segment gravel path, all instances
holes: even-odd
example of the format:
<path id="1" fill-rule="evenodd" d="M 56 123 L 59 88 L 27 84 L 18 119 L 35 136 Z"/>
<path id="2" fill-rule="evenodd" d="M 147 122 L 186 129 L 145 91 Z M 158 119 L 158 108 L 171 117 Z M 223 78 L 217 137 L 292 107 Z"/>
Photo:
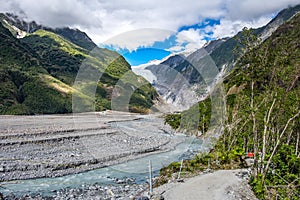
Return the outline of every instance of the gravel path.
<path id="1" fill-rule="evenodd" d="M 248 170 L 244 169 L 240 170 L 222 170 L 216 171 L 212 173 L 203 174 L 186 180 L 183 183 L 173 182 L 163 185 L 155 189 L 154 192 L 158 194 L 162 194 L 165 200 L 225 200 L 257 200 L 250 187 L 247 183 L 248 181 Z"/>

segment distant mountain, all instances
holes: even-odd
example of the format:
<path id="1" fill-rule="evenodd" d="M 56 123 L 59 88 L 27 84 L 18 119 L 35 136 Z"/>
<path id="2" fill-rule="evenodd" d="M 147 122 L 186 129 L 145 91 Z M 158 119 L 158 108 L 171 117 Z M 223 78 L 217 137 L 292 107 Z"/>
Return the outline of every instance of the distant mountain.
<path id="1" fill-rule="evenodd" d="M 29 114 L 52 113 L 65 113 L 74 111 L 72 107 L 72 97 L 76 97 L 80 104 L 81 108 L 76 108 L 77 112 L 86 111 L 111 109 L 111 98 L 117 99 L 121 95 L 120 91 L 126 91 L 131 94 L 129 100 L 129 108 L 120 108 L 120 110 L 128 109 L 134 112 L 148 112 L 153 105 L 157 95 L 156 91 L 146 80 L 141 77 L 137 76 L 131 71 L 131 67 L 122 56 L 115 52 L 102 48 L 98 48 L 86 34 L 76 29 L 65 28 L 53 29 L 42 26 L 34 22 L 24 22 L 14 15 L 2 14 L 0 16 L 0 80 L 1 84 L 0 89 L 0 114 Z M 102 74 L 98 83 L 88 82 L 83 81 L 81 85 L 73 86 L 75 80 L 81 67 L 86 70 L 88 76 L 96 74 Z M 116 84 L 118 84 L 118 93 L 113 93 Z"/>
<path id="2" fill-rule="evenodd" d="M 211 81 L 203 81 L 203 75 L 204 69 L 212 72 L 215 76 L 219 73 L 215 72 L 217 68 L 221 74 L 216 78 L 221 77 L 223 73 L 229 72 L 239 57 L 243 55 L 243 30 L 233 37 L 221 39 L 209 42 L 204 48 L 193 53 L 186 57 L 182 55 L 176 55 L 172 56 L 167 60 L 158 65 L 152 65 L 147 67 L 143 70 L 143 74 L 140 74 L 138 70 L 135 72 L 141 75 L 152 73 L 153 79 L 157 80 L 152 84 L 167 103 L 174 105 L 175 109 L 179 110 L 183 110 L 195 103 L 206 96 L 210 87 Z M 282 10 L 270 23 L 265 26 L 257 29 L 251 29 L 251 33 L 259 38 L 263 41 L 269 37 L 278 27 L 293 16 L 300 11 L 300 5 L 299 5 Z M 207 65 L 208 57 L 203 55 L 209 55 L 212 60 L 208 61 L 211 66 L 211 70 L 204 66 Z M 185 83 L 187 84 L 179 84 L 179 82 Z M 151 72 L 146 72 L 145 70 L 149 70 Z M 208 86 L 208 90 L 204 88 Z M 186 99 L 193 99 L 191 101 Z"/>

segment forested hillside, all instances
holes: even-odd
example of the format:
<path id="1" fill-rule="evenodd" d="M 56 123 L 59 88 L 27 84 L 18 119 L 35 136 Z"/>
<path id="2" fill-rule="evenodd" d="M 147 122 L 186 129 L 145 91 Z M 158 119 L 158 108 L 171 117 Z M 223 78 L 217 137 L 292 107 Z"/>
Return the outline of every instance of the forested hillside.
<path id="1" fill-rule="evenodd" d="M 90 111 L 94 110 L 99 111 L 111 108 L 112 91 L 117 81 L 119 87 L 126 88 L 134 92 L 130 100 L 129 110 L 135 112 L 148 112 L 157 96 L 156 92 L 146 80 L 137 76 L 131 71 L 131 67 L 124 58 L 115 52 L 105 49 L 99 48 L 89 39 L 85 33 L 75 30 L 67 28 L 59 29 L 52 29 L 43 27 L 32 22 L 26 26 L 26 22 L 22 22 L 9 16 L 1 14 L 0 33 L 0 79 L 1 83 L 0 90 L 0 114 L 30 114 L 53 113 L 67 113 L 72 112 L 72 94 L 80 98 L 82 102 L 82 107 L 79 111 Z M 80 88 L 72 88 L 79 70 L 83 63 L 87 67 L 95 68 L 100 71 L 102 76 L 96 86 L 96 90 L 93 97 L 86 93 L 93 83 L 84 85 Z M 125 74 L 130 74 L 131 80 L 120 80 Z M 21 28 L 31 27 L 30 33 Z M 143 87 L 137 88 L 134 82 L 138 82 Z"/>
<path id="2" fill-rule="evenodd" d="M 254 152 L 254 157 L 253 174 L 251 182 L 254 191 L 260 199 L 299 199 L 300 193 L 300 83 L 300 14 L 298 14 L 290 20 L 282 25 L 266 40 L 259 45 L 256 37 L 248 30 L 244 30 L 244 38 L 249 39 L 250 37 L 252 42 L 245 42 L 245 49 L 246 53 L 238 60 L 233 70 L 224 78 L 224 84 L 226 91 L 226 106 L 227 114 L 224 133 L 211 153 L 203 157 L 199 157 L 186 163 L 188 171 L 197 170 L 203 168 L 203 163 L 207 164 L 208 159 L 212 163 L 212 167 L 220 168 L 228 168 L 245 166 L 244 160 L 246 152 Z M 210 106 L 209 101 L 200 103 L 200 116 L 199 130 L 205 131 L 205 128 L 201 128 L 206 119 L 210 118 L 209 112 L 201 112 L 201 108 Z M 168 115 L 166 121 L 176 128 L 180 127 L 176 121 L 180 122 L 180 115 Z M 178 165 L 173 165 L 177 170 Z"/>
<path id="3" fill-rule="evenodd" d="M 233 151 L 234 149 L 246 152 L 253 151 L 255 155 L 254 160 L 254 174 L 252 182 L 255 191 L 261 199 L 267 198 L 286 197 L 293 199 L 299 198 L 300 168 L 299 138 L 300 132 L 300 49 L 299 43 L 300 33 L 300 16 L 299 14 L 288 22 L 278 28 L 278 30 L 267 40 L 262 44 L 249 50 L 240 60 L 233 71 L 225 80 L 227 95 L 228 126 L 219 144 L 218 149 L 222 151 Z"/>

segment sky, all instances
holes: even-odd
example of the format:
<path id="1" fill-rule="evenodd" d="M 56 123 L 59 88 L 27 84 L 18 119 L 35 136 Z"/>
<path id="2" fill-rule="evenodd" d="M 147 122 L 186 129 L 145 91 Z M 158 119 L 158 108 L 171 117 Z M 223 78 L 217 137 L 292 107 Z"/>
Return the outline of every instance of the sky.
<path id="1" fill-rule="evenodd" d="M 127 60 L 136 58 L 140 58 L 140 61 L 130 64 L 137 65 L 152 60 L 157 59 L 168 54 L 184 52 L 192 52 L 198 49 L 210 40 L 232 36 L 245 27 L 257 28 L 266 24 L 281 10 L 289 6 L 299 4 L 300 0 L 185 0 L 86 0 L 44 0 L 40 1 L 32 0 L 0 0 L 1 7 L 0 12 L 11 12 L 23 16 L 29 21 L 34 20 L 41 24 L 52 27 L 70 27 L 77 28 L 87 33 L 97 45 L 113 49 L 124 55 Z M 140 49 L 147 49 L 150 51 L 158 50 L 153 53 L 154 57 L 147 55 L 146 51 Z"/>

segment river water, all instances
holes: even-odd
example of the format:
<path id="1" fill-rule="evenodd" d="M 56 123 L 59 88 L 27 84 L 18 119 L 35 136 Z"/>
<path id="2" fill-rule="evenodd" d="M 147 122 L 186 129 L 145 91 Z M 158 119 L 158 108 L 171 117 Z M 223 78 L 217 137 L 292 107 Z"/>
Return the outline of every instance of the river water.
<path id="1" fill-rule="evenodd" d="M 114 184 L 114 180 L 119 179 L 130 178 L 134 180 L 136 184 L 144 183 L 148 180 L 149 162 L 151 160 L 154 176 L 157 176 L 161 168 L 168 165 L 172 162 L 181 160 L 182 159 L 188 159 L 194 156 L 201 148 L 202 141 L 193 137 L 178 134 L 178 135 L 171 136 L 175 139 L 179 139 L 183 141 L 174 148 L 168 151 L 154 154 L 132 160 L 125 163 L 103 168 L 93 170 L 77 174 L 66 175 L 62 177 L 48 178 L 42 178 L 25 180 L 21 180 L 1 183 L 2 187 L 0 191 L 5 194 L 13 193 L 18 195 L 29 194 L 35 194 L 50 195 L 55 191 L 60 190 L 63 188 L 77 188 L 83 185 L 102 184 Z M 150 135 L 153 130 L 149 130 L 146 125 L 147 122 L 150 122 L 154 119 L 145 119 L 141 121 L 131 122 L 125 122 L 114 124 L 112 122 L 111 126 L 117 126 L 129 130 L 134 129 L 138 126 L 141 127 L 141 124 L 145 124 L 142 129 L 144 133 L 148 131 Z"/>

